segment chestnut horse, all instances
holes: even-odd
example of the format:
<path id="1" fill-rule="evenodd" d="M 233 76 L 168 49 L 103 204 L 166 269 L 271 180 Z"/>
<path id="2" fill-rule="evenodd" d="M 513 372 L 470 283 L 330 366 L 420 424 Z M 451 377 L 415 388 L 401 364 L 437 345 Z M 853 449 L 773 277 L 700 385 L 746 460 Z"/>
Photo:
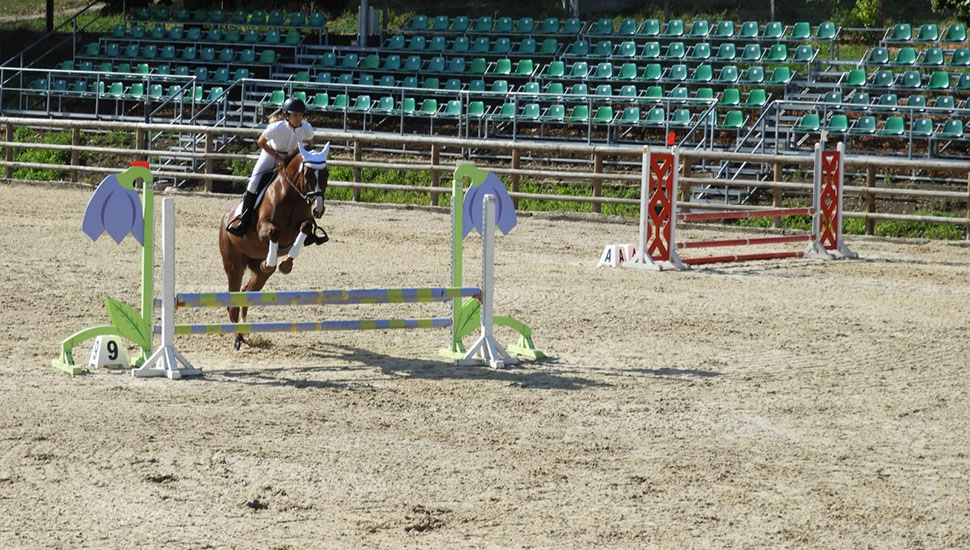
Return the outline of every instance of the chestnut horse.
<path id="1" fill-rule="evenodd" d="M 321 244 L 328 240 L 327 233 L 317 226 L 315 219 L 323 215 L 325 208 L 324 200 L 329 174 L 326 164 L 326 156 L 329 151 L 329 142 L 322 152 L 308 152 L 300 145 L 300 153 L 294 156 L 266 189 L 251 223 L 242 237 L 232 235 L 224 229 L 237 215 L 238 205 L 232 208 L 223 216 L 219 233 L 219 246 L 230 292 L 240 291 L 253 292 L 261 290 L 269 278 L 277 269 L 277 259 L 279 254 L 288 254 L 278 267 L 284 275 L 292 270 L 294 260 L 304 245 Z M 248 308 L 230 307 L 228 312 L 231 323 L 239 323 L 240 316 L 245 323 Z M 234 346 L 237 350 L 244 341 L 242 334 L 235 335 Z M 241 285 L 246 268 L 251 271 L 251 276 L 243 289 Z"/>

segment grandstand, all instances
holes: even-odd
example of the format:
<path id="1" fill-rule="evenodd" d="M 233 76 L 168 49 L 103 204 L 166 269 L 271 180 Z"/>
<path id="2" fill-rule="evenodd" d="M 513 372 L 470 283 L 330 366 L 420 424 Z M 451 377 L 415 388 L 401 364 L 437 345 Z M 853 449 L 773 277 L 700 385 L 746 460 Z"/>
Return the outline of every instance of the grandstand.
<path id="1" fill-rule="evenodd" d="M 159 6 L 128 12 L 126 20 L 47 70 L 29 62 L 4 64 L 2 108 L 5 114 L 248 125 L 259 125 L 291 95 L 305 98 L 318 124 L 351 129 L 406 132 L 415 131 L 481 137 L 564 139 L 612 143 L 665 143 L 670 133 L 684 146 L 747 151 L 806 150 L 824 134 L 845 138 L 849 151 L 871 149 L 914 157 L 965 154 L 964 122 L 970 111 L 970 58 L 965 25 L 899 25 L 886 29 L 882 41 L 859 59 L 837 58 L 842 29 L 832 23 L 724 21 L 595 20 L 419 15 L 371 48 L 332 44 L 323 13 L 201 10 Z"/>
<path id="2" fill-rule="evenodd" d="M 688 148 L 740 152 L 807 154 L 818 140 L 845 141 L 848 151 L 915 158 L 968 158 L 966 123 L 970 117 L 970 48 L 964 24 L 898 24 L 880 31 L 881 40 L 858 58 L 839 55 L 852 33 L 833 23 L 682 20 L 549 18 L 421 14 L 399 28 L 382 31 L 367 42 L 336 31 L 322 13 L 173 8 L 161 5 L 129 11 L 122 23 L 84 43 L 74 33 L 70 56 L 51 60 L 48 47 L 41 54 L 26 50 L 0 66 L 0 103 L 4 115 L 156 122 L 260 128 L 290 95 L 306 100 L 312 124 L 320 128 L 514 140 L 548 140 L 595 144 L 676 144 Z M 724 164 L 710 168 L 719 177 L 734 178 L 753 167 Z M 183 147 L 199 145 L 190 137 Z"/>

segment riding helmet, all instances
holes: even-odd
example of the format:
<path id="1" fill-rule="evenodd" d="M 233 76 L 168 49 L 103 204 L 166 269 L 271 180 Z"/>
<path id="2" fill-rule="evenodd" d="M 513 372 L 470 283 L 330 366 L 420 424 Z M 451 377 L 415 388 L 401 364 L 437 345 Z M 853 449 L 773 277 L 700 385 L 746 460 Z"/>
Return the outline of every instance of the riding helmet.
<path id="1" fill-rule="evenodd" d="M 295 97 L 291 97 L 285 101 L 282 107 L 282 110 L 287 113 L 306 113 L 306 106 L 304 102 L 300 99 Z"/>

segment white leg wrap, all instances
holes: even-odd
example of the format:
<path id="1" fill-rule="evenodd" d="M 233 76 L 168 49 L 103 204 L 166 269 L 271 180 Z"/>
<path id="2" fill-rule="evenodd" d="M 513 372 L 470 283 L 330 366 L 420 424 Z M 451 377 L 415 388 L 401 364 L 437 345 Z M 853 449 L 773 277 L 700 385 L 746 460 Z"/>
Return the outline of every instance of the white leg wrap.
<path id="1" fill-rule="evenodd" d="M 289 258 L 295 260 L 301 251 L 307 236 L 306 234 L 301 231 L 298 235 L 293 245 L 290 249 L 288 255 Z"/>
<path id="2" fill-rule="evenodd" d="M 274 241 L 270 241 L 268 254 L 265 262 L 268 266 L 275 267 L 278 262 L 278 243 Z"/>

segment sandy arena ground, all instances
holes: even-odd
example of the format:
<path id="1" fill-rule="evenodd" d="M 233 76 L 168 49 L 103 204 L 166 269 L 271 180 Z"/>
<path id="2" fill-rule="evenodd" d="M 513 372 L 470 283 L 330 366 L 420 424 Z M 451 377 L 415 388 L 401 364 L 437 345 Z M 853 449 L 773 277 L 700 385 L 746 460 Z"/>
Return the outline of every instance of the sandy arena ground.
<path id="1" fill-rule="evenodd" d="M 269 335 L 263 346 L 232 352 L 229 337 L 180 337 L 176 344 L 206 374 L 191 380 L 134 379 L 124 371 L 100 369 L 74 378 L 49 366 L 61 339 L 82 328 L 107 322 L 105 296 L 138 305 L 139 247 L 129 236 L 120 247 L 106 236 L 93 243 L 79 230 L 90 189 L 0 186 L 3 279 L 0 288 L 0 465 L 0 548 L 243 548 L 264 549 L 355 548 L 970 549 L 970 248 L 964 243 L 847 239 L 861 261 L 782 260 L 701 268 L 689 273 L 656 273 L 595 267 L 604 243 L 634 241 L 636 223 L 522 215 L 514 232 L 498 239 L 496 312 L 528 322 L 549 359 L 504 370 L 454 366 L 436 355 L 447 339 L 446 330 Z M 291 275 L 271 278 L 270 290 L 447 285 L 449 214 L 442 210 L 391 208 L 331 202 L 324 221 L 333 241 L 305 251 Z M 176 195 L 179 291 L 225 290 L 216 241 L 217 223 L 232 198 Z M 302 320 L 447 313 L 438 305 L 253 310 L 250 320 Z M 478 283 L 479 239 L 467 240 L 466 283 Z M 222 321 L 222 310 L 190 310 L 179 321 Z M 90 342 L 76 349 L 77 361 L 87 363 Z M 692 230 L 686 236 L 717 236 L 714 231 Z"/>

